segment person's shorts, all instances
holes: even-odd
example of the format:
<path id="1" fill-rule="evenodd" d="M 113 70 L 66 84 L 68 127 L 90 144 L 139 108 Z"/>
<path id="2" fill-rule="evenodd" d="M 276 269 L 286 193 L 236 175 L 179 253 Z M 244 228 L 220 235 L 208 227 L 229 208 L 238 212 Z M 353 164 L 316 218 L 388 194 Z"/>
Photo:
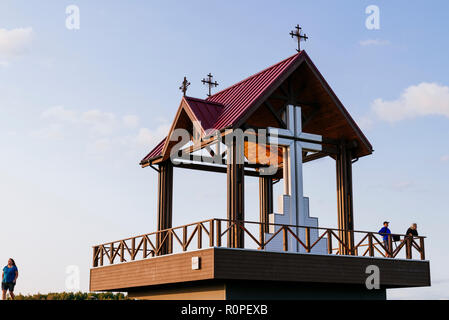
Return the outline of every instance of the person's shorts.
<path id="1" fill-rule="evenodd" d="M 5 291 L 9 290 L 11 292 L 15 291 L 14 290 L 15 283 L 11 282 L 2 282 L 2 290 L 6 290 Z"/>

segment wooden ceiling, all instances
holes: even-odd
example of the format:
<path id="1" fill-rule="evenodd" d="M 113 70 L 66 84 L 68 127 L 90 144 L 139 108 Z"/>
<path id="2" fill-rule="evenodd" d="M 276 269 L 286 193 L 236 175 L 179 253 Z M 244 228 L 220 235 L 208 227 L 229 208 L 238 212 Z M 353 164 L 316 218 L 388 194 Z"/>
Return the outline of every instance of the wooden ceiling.
<path id="1" fill-rule="evenodd" d="M 303 118 L 303 131 L 309 133 L 318 134 L 326 138 L 338 141 L 352 142 L 355 146 L 354 153 L 354 157 L 361 157 L 372 153 L 372 147 L 359 128 L 325 81 L 313 65 L 306 60 L 265 100 L 246 121 L 246 125 L 250 127 L 278 127 L 282 125 L 279 119 L 285 106 L 289 104 L 297 105 L 301 106 Z"/>

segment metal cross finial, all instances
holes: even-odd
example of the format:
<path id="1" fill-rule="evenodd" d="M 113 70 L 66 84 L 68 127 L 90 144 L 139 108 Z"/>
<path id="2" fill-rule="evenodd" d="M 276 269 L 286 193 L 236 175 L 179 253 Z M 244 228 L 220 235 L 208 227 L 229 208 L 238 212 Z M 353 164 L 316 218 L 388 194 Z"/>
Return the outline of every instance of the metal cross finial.
<path id="1" fill-rule="evenodd" d="M 184 96 L 186 96 L 186 92 L 190 83 L 187 79 L 185 76 L 181 86 L 179 88 L 183 93 Z"/>
<path id="2" fill-rule="evenodd" d="M 290 34 L 292 38 L 296 37 L 298 42 L 298 47 L 297 52 L 300 52 L 300 44 L 301 40 L 302 40 L 306 41 L 308 38 L 306 34 L 301 35 L 302 29 L 299 25 L 299 24 L 295 27 L 296 31 L 291 31 Z"/>
<path id="3" fill-rule="evenodd" d="M 211 95 L 211 91 L 212 87 L 216 87 L 220 84 L 217 83 L 217 81 L 212 81 L 213 76 L 212 75 L 210 72 L 207 76 L 207 79 L 204 79 L 204 77 L 201 81 L 203 84 L 208 85 L 208 97 L 212 96 Z"/>

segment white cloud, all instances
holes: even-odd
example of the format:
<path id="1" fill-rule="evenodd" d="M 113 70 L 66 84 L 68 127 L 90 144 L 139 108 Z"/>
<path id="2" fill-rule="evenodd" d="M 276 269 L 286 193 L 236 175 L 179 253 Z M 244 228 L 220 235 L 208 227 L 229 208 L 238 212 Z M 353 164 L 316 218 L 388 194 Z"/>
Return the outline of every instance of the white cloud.
<path id="1" fill-rule="evenodd" d="M 97 157 L 104 157 L 109 154 L 115 156 L 120 155 L 120 157 L 129 157 L 140 160 L 145 154 L 149 152 L 151 148 L 155 147 L 166 135 L 170 127 L 167 123 L 162 125 L 158 126 L 153 130 L 146 128 L 140 128 L 136 133 L 136 129 L 129 129 L 113 135 L 102 137 L 92 140 L 88 140 L 87 144 L 87 154 Z"/>
<path id="2" fill-rule="evenodd" d="M 54 140 L 62 140 L 64 137 L 62 125 L 58 124 L 51 124 L 50 126 L 37 130 L 31 132 L 30 134 L 31 136 L 39 139 Z"/>
<path id="3" fill-rule="evenodd" d="M 99 155 L 103 154 L 112 150 L 113 141 L 110 140 L 112 139 L 106 138 L 102 138 L 88 143 L 87 148 L 88 153 L 95 155 Z"/>
<path id="4" fill-rule="evenodd" d="M 374 120 L 369 116 L 363 116 L 359 118 L 358 117 L 357 122 L 358 126 L 363 130 L 361 131 L 366 131 L 370 130 L 373 126 L 374 124 Z"/>
<path id="5" fill-rule="evenodd" d="M 147 128 L 140 128 L 140 129 L 136 138 L 136 141 L 138 145 L 146 147 L 153 147 L 157 145 L 168 133 L 170 128 L 170 125 L 166 123 L 167 124 L 162 124 L 158 126 L 155 130 L 151 130 Z"/>
<path id="6" fill-rule="evenodd" d="M 46 119 L 50 119 L 55 121 L 68 122 L 77 122 L 78 120 L 78 115 L 75 111 L 67 109 L 62 106 L 56 106 L 50 108 L 41 113 L 41 118 Z"/>
<path id="7" fill-rule="evenodd" d="M 391 42 L 387 40 L 375 39 L 366 39 L 368 40 L 363 40 L 358 43 L 362 46 L 383 46 L 391 44 L 389 43 Z"/>
<path id="8" fill-rule="evenodd" d="M 139 124 L 140 120 L 138 116 L 132 115 L 127 115 L 122 118 L 122 119 L 125 126 L 131 128 L 136 128 Z"/>
<path id="9" fill-rule="evenodd" d="M 6 66 L 9 64 L 8 60 L 24 54 L 28 49 L 32 39 L 33 31 L 31 27 L 26 28 L 20 28 L 8 30 L 6 29 L 0 29 L 0 66 Z"/>
<path id="10" fill-rule="evenodd" d="M 151 132 L 148 128 L 140 128 L 139 132 L 137 136 L 136 140 L 139 144 L 144 145 L 151 143 L 152 140 L 155 140 L 153 139 L 153 135 Z"/>
<path id="11" fill-rule="evenodd" d="M 449 87 L 440 85 L 436 83 L 428 83 L 424 82 L 417 85 L 410 86 L 404 90 L 398 99 L 387 101 L 380 98 L 374 100 L 371 107 L 375 114 L 382 120 L 391 122 L 395 122 L 409 118 L 414 118 L 419 116 L 434 115 L 441 115 L 449 118 Z"/>
<path id="12" fill-rule="evenodd" d="M 449 154 L 441 156 L 440 160 L 443 162 L 449 162 Z"/>
<path id="13" fill-rule="evenodd" d="M 109 112 L 105 112 L 95 109 L 89 110 L 81 113 L 61 106 L 54 106 L 42 112 L 41 118 L 57 123 L 62 123 L 83 124 L 89 128 L 94 134 L 107 135 L 112 134 L 113 131 L 120 128 L 120 125 L 117 120 L 117 116 L 114 114 Z"/>
<path id="14" fill-rule="evenodd" d="M 32 137 L 51 140 L 73 138 L 75 138 L 80 141 L 85 141 L 86 150 L 88 154 L 96 157 L 100 156 L 104 156 L 109 153 L 119 154 L 123 155 L 142 156 L 158 143 L 168 133 L 170 126 L 168 122 L 164 119 L 158 119 L 159 124 L 154 129 L 150 129 L 143 127 L 139 127 L 140 120 L 138 116 L 134 115 L 127 115 L 121 116 L 114 113 L 93 109 L 84 112 L 80 112 L 60 106 L 56 106 L 44 110 L 41 114 L 41 119 L 47 124 L 42 129 L 31 132 Z"/>
<path id="15" fill-rule="evenodd" d="M 82 113 L 81 118 L 82 121 L 90 126 L 93 131 L 100 134 L 105 135 L 111 134 L 118 126 L 115 114 L 107 112 L 103 112 L 99 110 L 90 110 Z"/>

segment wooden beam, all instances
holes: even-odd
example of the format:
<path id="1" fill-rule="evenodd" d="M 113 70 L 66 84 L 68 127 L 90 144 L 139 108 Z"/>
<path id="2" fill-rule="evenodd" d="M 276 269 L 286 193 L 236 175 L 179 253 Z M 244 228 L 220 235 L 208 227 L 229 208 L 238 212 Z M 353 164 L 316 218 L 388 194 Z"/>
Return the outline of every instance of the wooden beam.
<path id="1" fill-rule="evenodd" d="M 287 101 L 289 100 L 288 96 L 282 95 L 274 94 L 270 96 L 270 98 L 280 100 Z"/>
<path id="2" fill-rule="evenodd" d="M 338 222 L 339 236 L 343 244 L 339 243 L 340 254 L 348 255 L 355 254 L 352 250 L 354 247 L 354 238 L 353 203 L 352 180 L 352 154 L 351 149 L 346 148 L 346 143 L 342 142 L 339 148 L 339 152 L 336 157 L 336 167 L 337 189 L 338 218 Z"/>
<path id="3" fill-rule="evenodd" d="M 286 102 L 287 104 L 291 104 L 301 106 L 301 105 L 314 107 L 318 107 L 319 105 L 319 103 L 318 102 L 308 101 L 304 101 L 290 98 L 286 96 L 282 95 L 275 95 L 275 94 L 270 96 L 270 99 L 282 100 Z"/>
<path id="4" fill-rule="evenodd" d="M 318 107 L 317 107 L 311 112 L 309 116 L 305 118 L 302 124 L 302 127 L 305 128 L 315 116 L 319 113 L 320 109 L 319 105 Z"/>
<path id="5" fill-rule="evenodd" d="M 202 143 L 197 143 L 188 147 L 184 148 L 185 149 L 179 150 L 184 154 L 189 154 L 202 149 L 212 144 L 216 143 L 216 137 L 211 137 L 207 138 L 204 138 L 206 139 L 200 142 Z"/>
<path id="6" fill-rule="evenodd" d="M 228 247 L 235 248 L 244 248 L 244 235 L 243 230 L 241 230 L 238 224 L 244 221 L 244 160 L 244 145 L 242 141 L 236 141 L 233 139 L 227 146 L 228 153 L 227 174 L 227 214 L 228 220 L 234 221 L 238 225 L 234 225 L 228 232 Z M 228 222 L 228 229 L 231 225 L 231 222 Z"/>
<path id="7" fill-rule="evenodd" d="M 303 157 L 303 163 L 306 163 L 312 161 L 328 156 L 328 154 L 323 152 L 317 152 L 310 155 L 306 155 L 308 156 Z"/>
<path id="8" fill-rule="evenodd" d="M 280 124 L 281 128 L 287 128 L 287 126 L 286 124 L 276 112 L 271 104 L 267 99 L 264 104 L 265 107 L 271 112 L 278 122 Z"/>
<path id="9" fill-rule="evenodd" d="M 261 176 L 259 179 L 259 192 L 260 206 L 259 205 L 260 212 L 260 222 L 264 224 L 262 226 L 263 232 L 261 236 L 265 233 L 269 232 L 269 214 L 273 212 L 273 178 L 269 176 Z"/>
<path id="10" fill-rule="evenodd" d="M 285 90 L 284 85 L 286 84 L 283 84 L 279 86 L 279 88 L 281 92 L 283 95 L 283 96 L 287 97 L 287 100 L 291 99 L 290 98 L 288 90 Z"/>
<path id="11" fill-rule="evenodd" d="M 173 191 L 173 165 L 169 160 L 159 164 L 158 181 L 158 206 L 157 229 L 158 231 L 171 228 L 172 226 L 172 213 Z M 160 233 L 156 240 L 158 249 L 161 245 L 161 249 L 159 255 L 167 254 L 172 252 L 172 247 L 171 236 L 167 236 L 166 240 L 161 244 L 166 235 L 165 233 Z"/>
<path id="12" fill-rule="evenodd" d="M 211 163 L 218 164 L 222 164 L 222 165 L 226 164 L 226 160 L 219 156 L 217 157 L 211 157 L 202 155 L 198 155 L 188 154 L 189 155 L 184 155 L 185 158 L 178 157 L 174 157 L 175 160 L 180 161 L 184 160 L 185 161 L 195 161 L 204 163 L 208 163 L 213 164 Z"/>
<path id="13" fill-rule="evenodd" d="M 176 168 L 189 169 L 203 171 L 221 173 L 227 173 L 227 167 L 222 166 L 208 165 L 192 163 L 179 163 L 179 164 L 172 165 Z M 260 175 L 257 171 L 245 170 L 244 171 L 245 176 L 260 177 Z"/>
<path id="14" fill-rule="evenodd" d="M 290 75 L 287 80 L 288 96 L 291 103 L 293 101 L 295 97 L 293 95 L 293 91 L 291 77 Z"/>

